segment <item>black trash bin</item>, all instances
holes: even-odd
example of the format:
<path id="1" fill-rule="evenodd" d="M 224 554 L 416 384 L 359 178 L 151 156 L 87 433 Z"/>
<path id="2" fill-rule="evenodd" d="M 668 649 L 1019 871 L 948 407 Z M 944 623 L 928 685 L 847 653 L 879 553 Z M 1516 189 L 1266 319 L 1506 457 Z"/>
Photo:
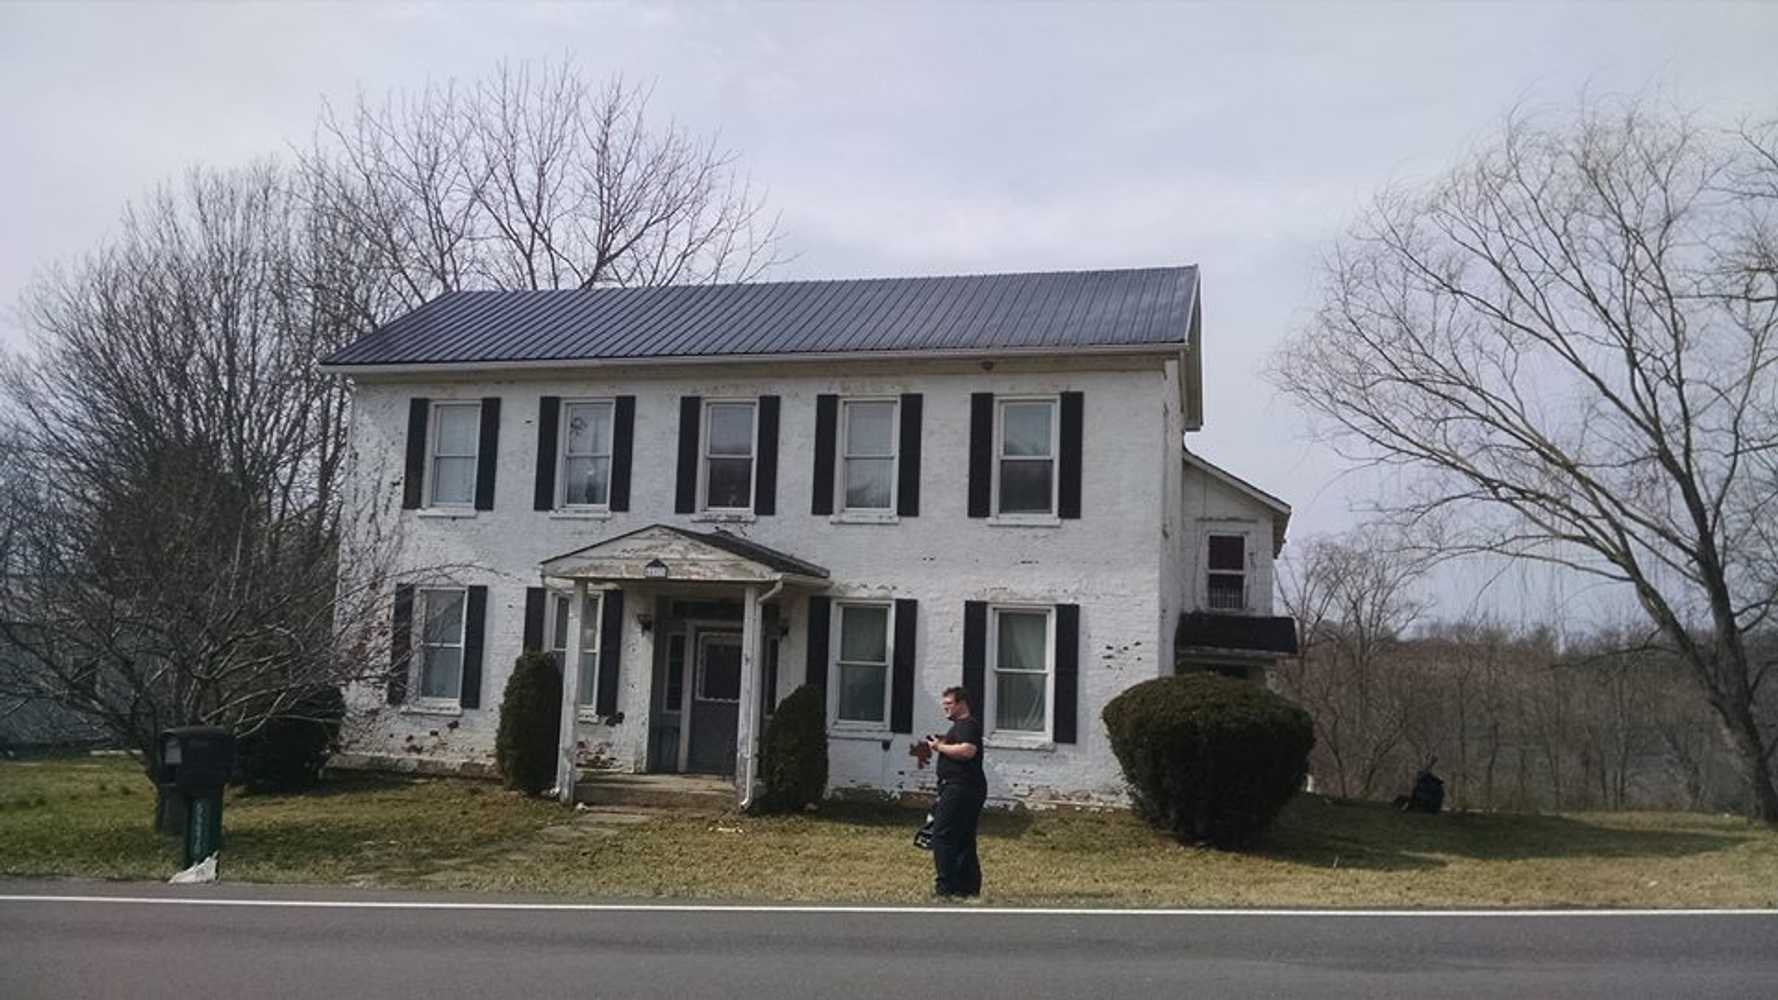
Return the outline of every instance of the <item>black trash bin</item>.
<path id="1" fill-rule="evenodd" d="M 185 812 L 184 865 L 188 867 L 216 852 L 221 845 L 223 790 L 235 766 L 236 739 L 227 729 L 209 726 L 189 726 L 168 729 L 162 732 L 159 783 Z"/>

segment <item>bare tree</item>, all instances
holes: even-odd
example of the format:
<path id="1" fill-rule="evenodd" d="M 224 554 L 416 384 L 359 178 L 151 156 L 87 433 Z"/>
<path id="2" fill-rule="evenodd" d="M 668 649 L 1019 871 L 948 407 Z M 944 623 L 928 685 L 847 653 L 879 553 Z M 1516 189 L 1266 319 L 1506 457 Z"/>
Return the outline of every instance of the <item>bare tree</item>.
<path id="1" fill-rule="evenodd" d="M 751 279 L 779 260 L 776 224 L 737 165 L 737 157 L 712 138 L 696 138 L 674 123 L 655 125 L 648 118 L 649 92 L 616 78 L 598 88 L 568 62 L 555 67 L 501 66 L 491 80 L 460 88 L 451 82 L 393 96 L 378 105 L 363 97 L 344 115 L 325 109 L 313 148 L 302 157 L 320 209 L 370 250 L 389 314 L 417 306 L 444 292 L 466 289 L 533 289 L 655 285 Z"/>
<path id="2" fill-rule="evenodd" d="M 24 311 L 37 336 L 32 355 L 7 366 L 3 383 L 17 440 L 0 537 L 9 541 L 0 585 L 0 638 L 16 656 L 7 694 L 51 700 L 98 722 L 153 769 L 160 729 L 178 724 L 219 724 L 247 736 L 316 692 L 387 671 L 385 579 L 392 542 L 376 537 L 375 504 L 347 520 L 339 494 L 346 444 L 347 386 L 313 368 L 313 359 L 366 332 L 368 311 L 360 282 L 337 280 L 363 270 L 362 248 L 312 216 L 288 173 L 266 165 L 230 172 L 196 172 L 126 213 L 118 239 L 73 266 L 51 272 L 29 291 Z M 338 573 L 338 552 L 347 544 L 359 559 L 350 575 Z"/>
<path id="3" fill-rule="evenodd" d="M 1427 190 L 1385 192 L 1328 261 L 1324 300 L 1313 323 L 1274 358 L 1275 383 L 1314 413 L 1342 455 L 1423 474 L 1386 508 L 1422 530 L 1447 554 L 1483 552 L 1554 563 L 1628 586 L 1667 647 L 1687 663 L 1739 755 L 1759 819 L 1778 823 L 1778 788 L 1773 779 L 1774 733 L 1757 709 L 1768 671 L 1748 655 L 1746 634 L 1768 620 L 1775 603 L 1772 513 L 1778 501 L 1778 423 L 1773 366 L 1778 359 L 1778 126 L 1713 133 L 1680 116 L 1653 115 L 1639 105 L 1592 105 L 1559 122 L 1513 115 L 1496 141 Z"/>

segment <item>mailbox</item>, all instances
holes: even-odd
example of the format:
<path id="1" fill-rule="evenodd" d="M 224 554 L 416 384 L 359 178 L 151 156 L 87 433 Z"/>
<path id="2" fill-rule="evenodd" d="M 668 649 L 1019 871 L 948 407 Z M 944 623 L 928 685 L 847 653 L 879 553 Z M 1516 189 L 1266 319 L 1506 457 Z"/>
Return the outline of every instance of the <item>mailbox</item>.
<path id="1" fill-rule="evenodd" d="M 192 726 L 168 729 L 162 732 L 158 780 L 183 808 L 185 817 L 184 864 L 188 867 L 216 852 L 220 846 L 221 834 L 223 790 L 231 775 L 235 764 L 236 740 L 229 731 L 219 727 Z"/>

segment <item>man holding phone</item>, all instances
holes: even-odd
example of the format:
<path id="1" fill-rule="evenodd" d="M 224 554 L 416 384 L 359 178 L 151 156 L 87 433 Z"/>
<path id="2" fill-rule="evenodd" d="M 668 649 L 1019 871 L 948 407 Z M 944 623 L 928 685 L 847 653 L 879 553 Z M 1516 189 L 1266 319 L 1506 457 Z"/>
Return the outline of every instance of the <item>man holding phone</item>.
<path id="1" fill-rule="evenodd" d="M 972 713 L 968 691 L 961 687 L 950 687 L 942 693 L 941 711 L 953 723 L 944 737 L 927 736 L 927 745 L 937 758 L 938 797 L 933 807 L 932 845 L 936 872 L 934 891 L 940 897 L 974 897 L 980 894 L 982 876 L 977 849 L 977 828 L 987 789 L 983 762 L 981 722 Z"/>

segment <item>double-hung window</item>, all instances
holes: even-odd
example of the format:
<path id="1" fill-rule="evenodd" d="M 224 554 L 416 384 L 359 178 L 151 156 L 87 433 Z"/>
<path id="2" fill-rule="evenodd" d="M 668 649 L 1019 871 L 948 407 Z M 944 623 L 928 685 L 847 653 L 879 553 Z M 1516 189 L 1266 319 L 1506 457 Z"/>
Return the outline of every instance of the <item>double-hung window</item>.
<path id="1" fill-rule="evenodd" d="M 990 731 L 1017 736 L 1048 737 L 1052 731 L 1054 610 L 1049 608 L 1013 608 L 992 608 L 989 660 L 993 674 L 988 686 Z"/>
<path id="2" fill-rule="evenodd" d="M 460 699 L 465 638 L 467 590 L 462 588 L 420 590 L 418 595 L 421 603 L 421 654 L 419 660 L 419 697 L 424 701 L 458 703 Z"/>
<path id="3" fill-rule="evenodd" d="M 564 508 L 607 508 L 610 501 L 614 403 L 607 401 L 567 401 L 562 405 L 560 441 L 561 445 L 558 506 Z"/>
<path id="4" fill-rule="evenodd" d="M 995 480 L 995 513 L 1003 515 L 1055 515 L 1056 509 L 1058 432 L 1057 403 L 1055 399 L 1028 399 L 1012 398 L 997 400 L 997 418 Z"/>
<path id="5" fill-rule="evenodd" d="M 891 605 L 887 603 L 861 603 L 843 602 L 838 604 L 835 626 L 838 632 L 835 661 L 838 684 L 834 717 L 839 724 L 858 724 L 880 727 L 887 726 L 892 657 Z"/>
<path id="6" fill-rule="evenodd" d="M 595 705 L 597 672 L 599 659 L 601 592 L 589 591 L 582 613 L 581 624 L 582 647 L 576 682 L 576 704 L 584 709 Z M 549 605 L 550 623 L 550 654 L 560 668 L 566 661 L 569 643 L 570 613 L 573 594 L 551 592 Z"/>
<path id="7" fill-rule="evenodd" d="M 843 509 L 849 512 L 892 513 L 896 507 L 898 401 L 893 400 L 845 400 L 842 406 L 841 465 Z"/>
<path id="8" fill-rule="evenodd" d="M 433 404 L 432 415 L 428 505 L 439 507 L 471 506 L 475 500 L 478 448 L 480 432 L 480 404 L 476 402 L 441 402 Z"/>
<path id="9" fill-rule="evenodd" d="M 705 422 L 703 466 L 703 508 L 707 510 L 752 510 L 755 474 L 757 404 L 752 401 L 708 402 L 705 406 Z"/>
<path id="10" fill-rule="evenodd" d="M 1238 534 L 1210 534 L 1207 538 L 1206 606 L 1212 610 L 1245 610 L 1247 606 L 1246 585 L 1246 537 Z"/>

